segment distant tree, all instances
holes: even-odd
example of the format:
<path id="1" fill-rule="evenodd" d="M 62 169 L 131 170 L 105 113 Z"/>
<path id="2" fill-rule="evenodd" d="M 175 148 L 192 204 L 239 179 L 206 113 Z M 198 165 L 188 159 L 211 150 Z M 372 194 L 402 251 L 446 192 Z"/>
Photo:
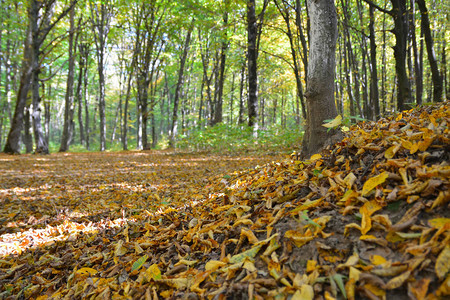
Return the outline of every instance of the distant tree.
<path id="1" fill-rule="evenodd" d="M 436 102 L 442 101 L 443 87 L 443 79 L 439 71 L 436 57 L 433 44 L 433 40 L 430 28 L 430 23 L 428 15 L 428 10 L 426 4 L 424 0 L 416 0 L 420 10 L 421 16 L 421 28 L 424 35 L 427 51 L 428 59 L 430 64 L 432 76 L 433 86 L 433 101 Z"/>
<path id="2" fill-rule="evenodd" d="M 77 46 L 74 38 L 75 34 L 75 9 L 72 9 L 70 13 L 69 46 L 68 52 L 69 58 L 69 66 L 65 99 L 64 124 L 62 137 L 59 152 L 68 152 L 73 137 L 74 132 L 74 88 L 73 90 L 74 82 L 75 61 L 74 50 Z"/>
<path id="3" fill-rule="evenodd" d="M 307 0 L 308 6 L 308 11 L 311 23 L 310 32 L 310 46 L 307 77 L 308 77 L 306 91 L 307 109 L 306 130 L 304 136 L 301 156 L 305 158 L 319 151 L 327 145 L 337 141 L 342 137 L 340 131 L 333 129 L 329 131 L 323 126 L 323 121 L 327 119 L 333 119 L 337 116 L 337 112 L 334 99 L 335 58 L 335 54 L 337 35 L 337 15 L 334 0 Z"/>
<path id="4" fill-rule="evenodd" d="M 108 37 L 110 31 L 111 19 L 113 15 L 114 4 L 111 0 L 107 0 L 100 3 L 89 2 L 90 6 L 92 30 L 94 34 L 96 50 L 97 64 L 99 79 L 99 93 L 98 97 L 100 121 L 100 151 L 104 151 L 106 148 L 106 116 L 105 87 L 106 84 L 105 79 L 105 59 L 106 61 L 105 53 L 107 45 Z"/>
<path id="5" fill-rule="evenodd" d="M 185 64 L 187 59 L 192 32 L 194 27 L 194 23 L 195 19 L 193 17 L 187 32 L 185 40 L 180 59 L 180 66 L 178 72 L 178 77 L 175 94 L 172 121 L 170 140 L 169 143 L 170 147 L 175 147 L 175 139 L 177 134 L 178 128 L 178 109 L 179 103 L 181 96 L 184 79 Z"/>
<path id="6" fill-rule="evenodd" d="M 32 95 L 32 115 L 34 139 L 36 144 L 35 153 L 49 154 L 48 144 L 44 136 L 41 123 L 40 108 L 40 104 L 41 98 L 39 94 L 40 84 L 39 75 L 41 71 L 41 56 L 44 52 L 42 48 L 52 47 L 43 46 L 45 40 L 47 36 L 55 26 L 74 6 L 77 2 L 77 0 L 72 1 L 70 6 L 61 13 L 52 21 L 56 0 L 41 1 L 37 0 L 30 0 L 27 11 L 28 15 L 28 26 L 27 33 L 24 44 L 24 58 L 22 62 L 22 71 L 19 90 L 17 97 L 15 111 L 7 141 L 3 152 L 13 154 L 20 153 L 20 135 L 23 127 L 24 119 L 24 109 L 26 104 L 28 93 L 31 89 Z"/>

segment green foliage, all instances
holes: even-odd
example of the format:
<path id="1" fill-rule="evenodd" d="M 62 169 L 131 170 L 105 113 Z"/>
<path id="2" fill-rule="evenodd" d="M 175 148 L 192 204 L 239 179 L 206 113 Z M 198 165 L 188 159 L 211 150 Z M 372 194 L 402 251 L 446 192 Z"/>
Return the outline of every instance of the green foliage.
<path id="1" fill-rule="evenodd" d="M 183 134 L 177 144 L 178 148 L 193 150 L 205 150 L 215 152 L 226 152 L 255 151 L 280 151 L 299 147 L 300 142 L 303 132 L 300 128 L 282 128 L 279 126 L 275 126 L 265 129 L 258 130 L 257 138 L 254 138 L 253 133 L 251 128 L 247 126 L 237 127 L 224 124 L 220 124 L 204 129 L 193 129 L 189 131 L 189 135 Z"/>

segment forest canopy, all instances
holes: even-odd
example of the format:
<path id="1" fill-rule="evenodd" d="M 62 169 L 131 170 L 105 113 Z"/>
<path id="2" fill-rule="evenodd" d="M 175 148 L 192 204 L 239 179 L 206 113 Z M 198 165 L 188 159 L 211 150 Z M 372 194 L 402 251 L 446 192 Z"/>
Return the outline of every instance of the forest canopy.
<path id="1" fill-rule="evenodd" d="M 306 98 L 308 59 L 310 43 L 310 22 L 306 0 L 217 1 L 201 0 L 178 1 L 154 0 L 55 1 L 51 0 L 2 0 L 0 15 L 0 146 L 3 151 L 11 153 L 29 152 L 44 153 L 59 151 L 142 149 L 183 147 L 195 149 L 257 147 L 265 142 L 276 147 L 299 145 L 307 113 Z M 363 120 L 371 120 L 424 103 L 448 100 L 450 92 L 447 66 L 449 5 L 446 1 L 366 0 L 339 0 L 335 2 L 338 20 L 334 95 L 337 111 L 347 123 Z M 248 71 L 250 65 L 256 68 L 255 79 Z M 254 47 L 250 48 L 250 32 L 254 39 Z"/>

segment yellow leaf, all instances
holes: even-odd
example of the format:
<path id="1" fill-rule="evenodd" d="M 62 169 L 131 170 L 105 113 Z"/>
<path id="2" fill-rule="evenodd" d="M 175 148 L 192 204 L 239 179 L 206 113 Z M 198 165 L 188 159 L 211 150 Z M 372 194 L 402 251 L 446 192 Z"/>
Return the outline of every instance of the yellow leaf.
<path id="1" fill-rule="evenodd" d="M 254 263 L 248 260 L 247 259 L 244 263 L 243 268 L 249 271 L 249 272 L 253 272 L 257 271 L 256 267 L 255 267 Z"/>
<path id="2" fill-rule="evenodd" d="M 344 235 L 346 235 L 349 229 L 352 228 L 357 229 L 361 231 L 361 226 L 355 223 L 349 223 L 351 224 L 347 224 L 345 227 L 344 231 Z"/>
<path id="3" fill-rule="evenodd" d="M 388 282 L 385 287 L 387 288 L 385 289 L 395 289 L 403 285 L 403 284 L 411 275 L 411 270 L 408 270 L 402 274 L 393 278 L 390 280 Z"/>
<path id="4" fill-rule="evenodd" d="M 159 269 L 157 264 L 153 264 L 147 269 L 145 274 L 147 275 L 148 279 L 159 280 L 161 279 L 161 273 L 160 269 Z"/>
<path id="5" fill-rule="evenodd" d="M 350 256 L 344 264 L 340 264 L 337 266 L 337 270 L 338 269 L 345 267 L 348 267 L 356 265 L 359 261 L 359 255 L 355 252 L 354 254 Z"/>
<path id="6" fill-rule="evenodd" d="M 368 290 L 373 294 L 379 297 L 384 298 L 385 298 L 385 294 L 386 294 L 385 290 L 375 285 L 369 283 L 364 285 L 364 288 Z"/>
<path id="7" fill-rule="evenodd" d="M 416 143 L 412 144 L 410 151 L 410 154 L 412 154 L 416 153 L 419 149 L 419 143 Z"/>
<path id="8" fill-rule="evenodd" d="M 336 298 L 331 295 L 328 291 L 325 291 L 325 295 L 324 293 L 325 300 L 336 300 Z"/>
<path id="9" fill-rule="evenodd" d="M 294 300 L 310 300 L 314 299 L 314 291 L 312 287 L 313 286 L 307 285 L 306 284 L 301 286 L 300 290 L 298 290 L 296 291 L 291 299 Z"/>
<path id="10" fill-rule="evenodd" d="M 435 207 L 443 205 L 450 201 L 450 192 L 448 191 L 440 191 L 439 195 L 438 196 L 434 201 L 431 208 L 434 209 Z"/>
<path id="11" fill-rule="evenodd" d="M 313 260 L 309 260 L 307 261 L 306 272 L 309 273 L 315 270 L 317 266 L 317 261 Z"/>
<path id="12" fill-rule="evenodd" d="M 356 283 L 358 280 L 359 282 L 360 275 L 361 273 L 362 272 L 357 269 L 353 267 L 350 267 L 349 275 L 349 279 L 354 279 Z"/>
<path id="13" fill-rule="evenodd" d="M 369 179 L 364 183 L 363 188 L 361 193 L 363 197 L 364 196 L 366 195 L 376 187 L 381 184 L 385 182 L 385 181 L 388 177 L 388 171 L 387 173 L 386 171 L 382 173 Z"/>
<path id="14" fill-rule="evenodd" d="M 371 215 L 382 207 L 374 200 L 367 202 L 360 208 L 360 212 L 362 216 L 361 229 L 361 233 L 365 235 L 370 230 L 372 226 L 371 221 Z"/>
<path id="15" fill-rule="evenodd" d="M 394 266 L 378 269 L 372 269 L 371 272 L 372 273 L 378 276 L 385 277 L 389 277 L 396 276 L 401 273 L 407 270 L 409 266 L 405 265 L 396 265 L 398 266 Z"/>
<path id="16" fill-rule="evenodd" d="M 384 157 L 387 159 L 392 159 L 400 148 L 400 145 L 396 145 L 392 146 L 385 151 Z"/>
<path id="17" fill-rule="evenodd" d="M 428 290 L 429 282 L 430 284 L 430 279 L 426 278 L 422 278 L 421 280 L 414 282 L 408 285 L 408 287 L 410 291 L 414 296 L 415 294 L 416 299 L 426 299 L 426 295 Z"/>
<path id="18" fill-rule="evenodd" d="M 346 184 L 348 189 L 351 189 L 353 185 L 357 178 L 351 171 L 344 179 L 344 181 Z"/>
<path id="19" fill-rule="evenodd" d="M 191 261 L 182 259 L 178 261 L 174 266 L 182 265 L 191 266 L 196 265 L 194 264 L 198 263 L 198 260 Z"/>
<path id="20" fill-rule="evenodd" d="M 385 258 L 379 255 L 372 255 L 370 258 L 372 264 L 375 265 L 381 265 L 386 263 L 388 261 Z"/>
<path id="21" fill-rule="evenodd" d="M 206 271 L 210 271 L 213 272 L 226 265 L 226 263 L 221 261 L 219 261 L 211 260 L 206 263 L 205 268 Z"/>
<path id="22" fill-rule="evenodd" d="M 196 291 L 201 293 L 206 291 L 207 290 L 200 289 L 199 286 L 210 274 L 210 272 L 206 271 L 198 274 L 194 277 L 194 281 L 190 289 L 195 292 Z"/>
<path id="23" fill-rule="evenodd" d="M 413 145 L 410 141 L 404 140 L 403 139 L 401 143 L 403 147 L 404 148 L 409 150 L 411 149 Z"/>
<path id="24" fill-rule="evenodd" d="M 450 247 L 448 244 L 442 251 L 437 258 L 435 268 L 437 276 L 442 280 L 450 270 Z"/>
<path id="25" fill-rule="evenodd" d="M 116 245 L 115 250 L 114 252 L 115 256 L 122 256 L 127 253 L 128 249 L 127 248 L 123 246 L 123 241 L 121 240 L 119 240 Z"/>
<path id="26" fill-rule="evenodd" d="M 318 160 L 322 158 L 322 155 L 320 154 L 315 154 L 311 156 L 310 159 L 312 161 Z"/>
<path id="27" fill-rule="evenodd" d="M 446 295 L 446 296 L 450 295 L 450 276 L 448 276 L 441 285 L 438 289 L 436 293 L 438 296 L 442 296 Z"/>
<path id="28" fill-rule="evenodd" d="M 308 210 L 311 208 L 319 206 L 322 202 L 323 202 L 324 198 L 319 198 L 319 199 L 311 201 L 312 200 L 307 199 L 301 206 L 297 207 L 289 213 L 294 214 L 295 214 L 299 212 L 299 211 Z"/>
<path id="29" fill-rule="evenodd" d="M 245 236 L 251 244 L 255 244 L 259 242 L 259 241 L 252 231 L 248 229 L 244 228 L 242 228 L 241 231 L 241 236 Z"/>
<path id="30" fill-rule="evenodd" d="M 431 145 L 434 140 L 433 138 L 426 138 L 422 141 L 420 141 L 418 146 L 420 151 L 422 151 L 422 152 L 427 150 L 430 145 Z"/>
<path id="31" fill-rule="evenodd" d="M 192 279 L 186 278 L 176 278 L 172 279 L 162 279 L 158 280 L 158 283 L 163 283 L 169 286 L 179 290 L 188 288 L 191 284 L 192 283 Z"/>
<path id="32" fill-rule="evenodd" d="M 83 267 L 85 268 L 82 268 L 76 271 L 76 274 L 85 275 L 93 276 L 94 275 L 98 273 L 98 271 L 92 268 L 87 267 Z"/>
<path id="33" fill-rule="evenodd" d="M 261 244 L 239 254 L 237 254 L 231 257 L 229 262 L 233 264 L 242 262 L 247 258 L 251 258 L 255 257 L 257 253 L 258 253 L 262 246 L 262 244 Z"/>
<path id="34" fill-rule="evenodd" d="M 335 128 L 342 124 L 342 117 L 343 116 L 339 115 L 337 116 L 336 117 L 336 118 L 329 122 L 322 125 L 323 126 L 327 128 Z"/>
<path id="35" fill-rule="evenodd" d="M 297 247 L 301 247 L 305 244 L 314 239 L 314 237 L 310 236 L 305 236 L 298 232 L 293 230 L 289 230 L 285 232 L 285 237 L 290 239 Z"/>
<path id="36" fill-rule="evenodd" d="M 428 221 L 429 225 L 433 227 L 433 228 L 440 229 L 447 225 L 448 224 L 450 224 L 450 218 L 436 218 Z"/>

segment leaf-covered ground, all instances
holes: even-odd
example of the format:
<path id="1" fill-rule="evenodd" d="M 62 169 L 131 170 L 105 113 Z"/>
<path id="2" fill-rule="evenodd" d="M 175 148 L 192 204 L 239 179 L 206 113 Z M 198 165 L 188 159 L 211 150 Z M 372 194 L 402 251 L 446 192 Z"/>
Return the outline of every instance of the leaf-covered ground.
<path id="1" fill-rule="evenodd" d="M 256 155 L 225 156 L 166 152 L 135 152 L 88 154 L 53 154 L 49 156 L 0 156 L 0 297 L 10 299 L 289 299 L 443 299 L 450 295 L 450 278 L 449 139 L 450 108 L 447 103 L 421 108 L 372 123 L 355 125 L 343 141 L 306 161 L 299 161 L 295 154 L 288 157 Z"/>

